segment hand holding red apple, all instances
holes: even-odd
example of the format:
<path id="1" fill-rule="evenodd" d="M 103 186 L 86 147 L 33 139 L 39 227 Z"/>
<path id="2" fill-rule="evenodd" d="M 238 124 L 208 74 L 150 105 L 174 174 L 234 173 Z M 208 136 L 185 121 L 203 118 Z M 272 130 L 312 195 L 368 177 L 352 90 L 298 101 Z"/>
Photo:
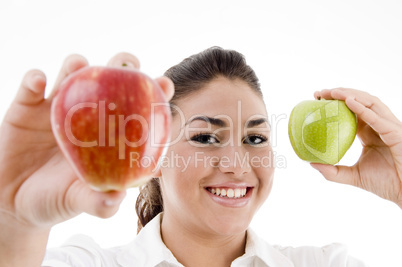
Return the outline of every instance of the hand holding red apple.
<path id="1" fill-rule="evenodd" d="M 43 72 L 37 70 L 33 70 L 27 73 L 23 80 L 20 88 L 5 117 L 0 129 L 0 155 L 1 159 L 0 170 L 0 225 L 3 229 L 10 228 L 8 232 L 13 233 L 17 231 L 22 234 L 21 229 L 25 228 L 46 233 L 50 227 L 84 212 L 101 217 L 110 217 L 117 211 L 119 204 L 125 195 L 125 191 L 104 193 L 92 190 L 88 185 L 78 178 L 59 148 L 51 128 L 50 118 L 51 106 L 58 88 L 63 80 L 78 71 L 87 67 L 88 63 L 82 56 L 74 55 L 67 58 L 63 65 L 53 91 L 48 98 L 44 97 L 46 78 Z M 115 56 L 107 66 L 112 67 L 118 67 L 124 65 L 138 67 L 138 61 L 133 55 L 122 53 Z M 158 78 L 157 82 L 168 99 L 173 95 L 173 84 L 166 78 Z M 13 231 L 13 227 L 17 228 Z"/>
<path id="2" fill-rule="evenodd" d="M 82 56 L 72 55 L 65 60 L 50 96 L 45 98 L 46 77 L 44 73 L 38 70 L 31 70 L 25 75 L 16 96 L 6 114 L 0 128 L 0 239 L 0 266 L 40 266 L 43 257 L 49 232 L 52 226 L 58 223 L 69 219 L 83 212 L 104 218 L 112 216 L 117 210 L 125 195 L 125 191 L 100 192 L 92 190 L 86 183 L 79 179 L 60 150 L 52 131 L 50 120 L 51 106 L 57 91 L 62 81 L 79 70 L 87 67 L 88 63 Z M 107 66 L 114 67 L 139 68 L 138 58 L 126 53 L 120 53 L 111 59 Z M 168 79 L 163 77 L 156 80 L 169 100 L 173 94 L 173 83 Z"/>
<path id="3" fill-rule="evenodd" d="M 357 116 L 358 121 L 357 128 L 357 134 L 360 139 L 363 146 L 362 154 L 356 164 L 352 166 L 337 166 L 318 164 L 312 164 L 312 166 L 321 172 L 327 180 L 357 186 L 373 193 L 383 198 L 393 201 L 402 208 L 402 123 L 389 109 L 386 105 L 377 98 L 365 92 L 352 89 L 340 88 L 329 90 L 323 90 L 314 94 L 316 98 L 344 100 L 347 105 Z"/>

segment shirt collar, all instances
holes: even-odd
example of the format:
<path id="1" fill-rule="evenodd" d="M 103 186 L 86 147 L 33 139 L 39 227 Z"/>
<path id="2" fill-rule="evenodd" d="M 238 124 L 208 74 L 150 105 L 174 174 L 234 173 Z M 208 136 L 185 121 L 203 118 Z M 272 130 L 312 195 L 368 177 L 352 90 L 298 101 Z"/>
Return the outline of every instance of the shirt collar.
<path id="1" fill-rule="evenodd" d="M 176 266 L 183 267 L 183 265 L 179 263 L 172 253 L 165 245 L 162 240 L 160 232 L 160 224 L 162 219 L 163 213 L 160 213 L 144 227 L 133 241 L 121 249 L 117 256 L 118 263 L 122 266 L 150 266 L 156 266 L 160 265 L 169 266 Z M 249 229 L 247 231 L 247 241 L 245 254 L 233 261 L 232 266 L 248 266 L 257 260 L 261 263 L 257 266 L 264 266 L 273 267 L 277 266 L 286 267 L 293 267 L 294 265 L 281 253 L 256 235 L 253 230 Z"/>
<path id="2" fill-rule="evenodd" d="M 120 265 L 125 267 L 132 266 L 157 266 L 164 263 L 169 266 L 183 266 L 177 261 L 172 253 L 165 245 L 162 240 L 160 232 L 160 225 L 163 213 L 160 213 L 149 222 L 146 225 L 139 233 L 134 240 L 122 249 L 118 255 L 117 260 Z"/>
<path id="3" fill-rule="evenodd" d="M 277 267 L 275 266 L 288 267 L 294 267 L 293 263 L 281 253 L 276 249 L 272 246 L 259 237 L 252 229 L 247 229 L 247 241 L 246 245 L 245 254 L 237 259 L 233 262 L 232 266 L 251 266 L 251 263 L 255 263 L 259 259 L 259 264 L 255 266 Z"/>

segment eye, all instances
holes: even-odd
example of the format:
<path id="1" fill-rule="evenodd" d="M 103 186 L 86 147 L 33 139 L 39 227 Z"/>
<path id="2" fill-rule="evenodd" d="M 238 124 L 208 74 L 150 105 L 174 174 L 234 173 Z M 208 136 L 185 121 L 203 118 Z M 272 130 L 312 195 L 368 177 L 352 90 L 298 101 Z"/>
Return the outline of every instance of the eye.
<path id="1" fill-rule="evenodd" d="M 204 134 L 198 134 L 192 137 L 191 140 L 192 141 L 202 144 L 215 144 L 220 142 L 218 140 L 214 135 L 210 134 L 206 134 L 202 133 Z"/>
<path id="2" fill-rule="evenodd" d="M 243 143 L 251 145 L 260 145 L 266 143 L 268 139 L 264 136 L 260 135 L 249 135 L 243 139 Z"/>

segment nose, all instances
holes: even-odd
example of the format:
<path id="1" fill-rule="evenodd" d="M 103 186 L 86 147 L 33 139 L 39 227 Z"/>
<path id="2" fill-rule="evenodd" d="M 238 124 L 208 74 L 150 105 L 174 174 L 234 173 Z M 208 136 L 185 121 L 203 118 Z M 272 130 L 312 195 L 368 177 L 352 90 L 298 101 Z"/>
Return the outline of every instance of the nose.
<path id="1" fill-rule="evenodd" d="M 248 152 L 244 151 L 244 148 L 240 146 L 227 146 L 222 153 L 220 158 L 218 167 L 221 172 L 226 174 L 230 174 L 234 176 L 239 178 L 251 171 L 250 161 L 250 157 Z"/>

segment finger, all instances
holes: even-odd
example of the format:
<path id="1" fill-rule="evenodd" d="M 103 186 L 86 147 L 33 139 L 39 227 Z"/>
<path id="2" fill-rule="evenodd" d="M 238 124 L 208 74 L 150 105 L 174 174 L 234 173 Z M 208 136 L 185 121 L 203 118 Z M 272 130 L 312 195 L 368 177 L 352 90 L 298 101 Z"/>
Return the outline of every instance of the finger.
<path id="1" fill-rule="evenodd" d="M 379 134 L 363 120 L 359 118 L 357 118 L 357 135 L 359 138 L 363 146 L 369 146 L 374 145 L 381 146 L 385 145 Z"/>
<path id="2" fill-rule="evenodd" d="M 126 195 L 126 191 L 112 191 L 114 192 L 102 193 L 98 192 L 94 192 L 94 194 L 98 195 L 97 201 L 98 203 L 92 211 L 90 211 L 90 214 L 102 218 L 106 218 L 110 217 L 115 214 L 118 210 L 120 206 L 121 202 L 122 202 Z"/>
<path id="3" fill-rule="evenodd" d="M 107 64 L 108 66 L 117 67 L 127 67 L 137 69 L 141 68 L 140 67 L 140 62 L 138 58 L 133 55 L 129 53 L 123 52 L 120 53 L 111 58 Z"/>
<path id="4" fill-rule="evenodd" d="M 168 78 L 164 76 L 162 77 L 156 78 L 155 80 L 160 86 L 165 95 L 167 101 L 168 101 L 173 97 L 174 93 L 174 85 L 172 81 Z"/>
<path id="5" fill-rule="evenodd" d="M 310 165 L 315 169 L 319 171 L 324 177 L 326 179 L 329 181 L 350 185 L 361 187 L 359 180 L 358 175 L 354 169 L 353 167 L 349 167 L 340 165 L 332 166 L 334 165 L 328 165 L 317 163 L 311 163 Z"/>
<path id="6" fill-rule="evenodd" d="M 385 144 L 390 147 L 394 145 L 399 144 L 402 137 L 401 126 L 394 122 L 384 118 L 382 118 L 375 112 L 369 108 L 365 106 L 351 97 L 349 97 L 345 101 L 349 108 L 356 114 L 358 118 L 362 120 L 368 125 L 376 132 L 377 132 Z"/>
<path id="7" fill-rule="evenodd" d="M 320 99 L 328 99 L 326 100 L 332 99 L 330 94 L 330 90 L 326 89 L 322 89 L 324 90 L 314 92 L 314 97 L 319 100 Z"/>
<path id="8" fill-rule="evenodd" d="M 377 113 L 379 115 L 390 120 L 399 121 L 396 117 L 386 105 L 378 98 L 366 92 L 360 91 L 355 89 L 345 88 L 336 88 L 331 90 L 325 89 L 320 92 L 317 92 L 314 94 L 316 98 L 319 97 L 326 99 L 336 99 L 345 101 L 348 97 L 352 97 L 363 105 Z"/>
<path id="9" fill-rule="evenodd" d="M 46 84 L 46 77 L 44 73 L 38 70 L 31 70 L 26 73 L 22 81 L 19 89 L 15 98 L 15 101 L 21 104 L 29 105 L 33 105 L 39 103 L 44 99 L 44 95 Z"/>
<path id="10" fill-rule="evenodd" d="M 65 60 L 62 66 L 57 78 L 53 89 L 49 97 L 50 98 L 52 98 L 55 94 L 57 92 L 58 88 L 63 80 L 69 75 L 74 72 L 86 66 L 88 66 L 88 62 L 87 61 L 83 56 L 75 54 L 68 56 Z"/>
<path id="11" fill-rule="evenodd" d="M 399 121 L 387 106 L 377 97 L 365 92 L 353 89 L 339 88 L 332 91 L 332 96 L 338 99 L 345 100 L 349 97 L 353 96 L 354 99 L 359 102 L 366 107 L 371 109 L 379 115 L 386 118 Z"/>
<path id="12" fill-rule="evenodd" d="M 92 190 L 86 185 L 81 184 L 77 183 L 77 186 L 81 187 L 78 194 L 73 197 L 71 205 L 75 210 L 79 210 L 89 214 L 95 216 L 102 218 L 106 218 L 110 217 L 115 214 L 118 210 L 121 203 L 126 195 L 126 191 L 99 192 Z"/>

